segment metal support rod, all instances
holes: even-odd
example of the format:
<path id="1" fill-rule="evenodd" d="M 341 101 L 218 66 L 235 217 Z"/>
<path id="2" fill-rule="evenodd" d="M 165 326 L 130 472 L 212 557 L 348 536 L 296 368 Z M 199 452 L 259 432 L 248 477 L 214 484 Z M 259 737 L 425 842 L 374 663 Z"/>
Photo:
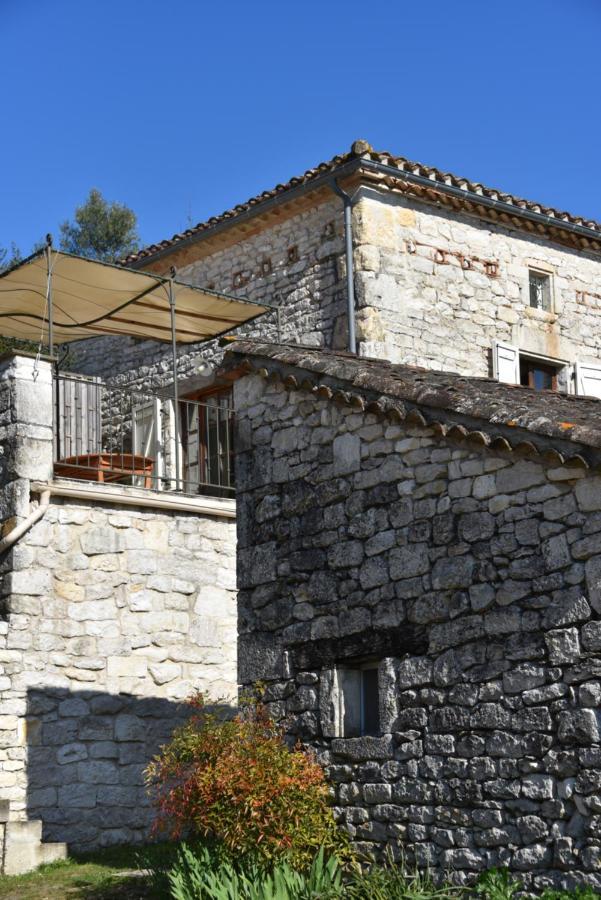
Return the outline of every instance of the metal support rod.
<path id="1" fill-rule="evenodd" d="M 180 482 L 181 477 L 180 468 L 180 422 L 177 377 L 177 355 L 176 332 L 176 318 L 175 297 L 173 287 L 173 280 L 175 276 L 175 270 L 172 266 L 169 282 L 169 297 L 171 328 L 172 352 L 173 393 L 174 411 L 174 420 L 175 438 L 174 442 L 176 483 L 176 490 L 180 490 L 181 487 Z"/>
<path id="2" fill-rule="evenodd" d="M 348 336 L 348 349 L 350 353 L 356 354 L 355 300 L 352 222 L 352 198 L 344 191 L 340 187 L 335 179 L 329 182 L 334 192 L 343 199 L 344 209 L 345 250 L 346 266 L 347 302 Z"/>
<path id="3" fill-rule="evenodd" d="M 53 357 L 54 346 L 53 323 L 53 308 L 52 285 L 52 261 L 51 257 L 52 249 L 52 237 L 49 233 L 46 237 L 47 282 L 47 294 L 48 316 L 48 335 L 49 355 Z"/>
<path id="4" fill-rule="evenodd" d="M 52 274 L 52 236 L 49 232 L 46 237 L 47 286 L 48 337 L 48 353 L 51 358 L 54 354 L 54 340 Z M 56 459 L 60 457 L 61 445 L 60 388 L 59 379 L 59 362 L 58 357 L 53 363 L 54 376 L 53 381 L 54 396 L 53 415 L 54 426 L 53 430 L 55 446 L 54 450 Z M 44 338 L 42 333 L 41 343 Z"/>

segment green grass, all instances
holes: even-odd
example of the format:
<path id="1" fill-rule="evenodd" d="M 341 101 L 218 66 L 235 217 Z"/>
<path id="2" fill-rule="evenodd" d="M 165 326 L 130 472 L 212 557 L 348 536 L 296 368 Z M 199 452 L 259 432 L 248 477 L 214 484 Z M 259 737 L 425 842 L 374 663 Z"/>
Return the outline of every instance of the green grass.
<path id="1" fill-rule="evenodd" d="M 160 873 L 171 867 L 175 861 L 176 846 L 166 843 L 143 847 L 117 847 L 43 866 L 34 872 L 19 876 L 0 876 L 0 900 L 169 900 L 170 894 Z M 341 893 L 326 893 L 329 897 L 342 896 L 347 900 L 515 900 L 515 895 L 521 886 L 506 870 L 490 870 L 482 874 L 476 885 L 467 890 L 447 884 L 436 886 L 423 874 L 407 872 L 402 865 L 389 864 L 377 866 L 349 880 Z M 588 887 L 573 892 L 545 891 L 538 900 L 601 900 L 601 896 Z M 147 866 L 155 870 L 154 880 L 149 874 Z"/>
<path id="2" fill-rule="evenodd" d="M 19 876 L 0 876 L 0 900 L 155 900 L 166 897 L 156 892 L 145 872 L 141 871 L 136 848 L 120 847 L 43 866 L 34 872 Z"/>

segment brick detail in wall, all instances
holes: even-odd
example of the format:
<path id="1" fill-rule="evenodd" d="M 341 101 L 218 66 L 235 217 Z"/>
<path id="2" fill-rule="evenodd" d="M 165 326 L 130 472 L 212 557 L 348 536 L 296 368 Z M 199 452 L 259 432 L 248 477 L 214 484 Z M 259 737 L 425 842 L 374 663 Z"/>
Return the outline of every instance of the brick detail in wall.
<path id="1" fill-rule="evenodd" d="M 368 189 L 361 196 L 355 210 L 356 290 L 358 301 L 358 334 L 367 355 L 470 375 L 485 376 L 492 375 L 490 353 L 493 340 L 503 340 L 519 346 L 522 351 L 573 362 L 577 359 L 601 360 L 601 344 L 595 288 L 601 275 L 600 256 L 566 249 L 550 242 L 467 215 Z M 554 311 L 549 313 L 529 308 L 528 269 L 538 267 L 551 274 Z"/>
<path id="2" fill-rule="evenodd" d="M 345 300 L 342 294 L 344 274 L 340 262 L 344 253 L 343 238 L 331 224 L 341 212 L 339 201 L 334 200 L 308 210 L 225 249 L 213 253 L 177 271 L 180 279 L 228 293 L 237 293 L 250 300 L 265 301 L 281 309 L 281 341 L 295 340 L 314 346 L 346 346 Z M 69 367 L 75 371 L 97 375 L 144 390 L 151 390 L 171 382 L 171 345 L 132 339 L 106 337 L 71 345 Z M 181 346 L 178 353 L 179 376 L 183 378 L 193 374 L 203 360 L 219 362 L 223 353 L 214 341 L 209 343 Z M 278 340 L 277 315 L 271 313 L 237 330 L 238 335 L 255 335 Z"/>

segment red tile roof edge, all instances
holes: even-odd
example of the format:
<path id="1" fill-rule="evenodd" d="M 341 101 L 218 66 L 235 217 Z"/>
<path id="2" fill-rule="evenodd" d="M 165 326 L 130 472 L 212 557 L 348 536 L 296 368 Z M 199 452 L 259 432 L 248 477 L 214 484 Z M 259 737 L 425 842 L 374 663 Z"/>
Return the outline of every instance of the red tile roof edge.
<path id="1" fill-rule="evenodd" d="M 517 218 L 526 211 L 557 220 L 552 224 L 560 228 L 566 225 L 580 226 L 598 234 L 589 237 L 601 241 L 601 223 L 510 194 L 426 165 L 383 151 L 375 151 L 365 140 L 354 141 L 350 153 L 334 156 L 331 160 L 323 162 L 286 182 L 262 193 L 222 213 L 157 243 L 149 245 L 136 253 L 131 254 L 120 261 L 124 265 L 131 265 L 172 248 L 177 249 L 179 244 L 229 220 L 233 222 L 242 214 L 297 187 L 310 183 L 326 173 L 334 173 L 352 160 L 365 160 L 375 162 L 399 170 L 399 177 L 407 173 L 431 179 L 433 189 L 438 185 L 450 186 L 466 191 L 466 201 L 469 194 L 483 197 L 488 200 L 499 201 L 515 208 L 513 212 Z"/>

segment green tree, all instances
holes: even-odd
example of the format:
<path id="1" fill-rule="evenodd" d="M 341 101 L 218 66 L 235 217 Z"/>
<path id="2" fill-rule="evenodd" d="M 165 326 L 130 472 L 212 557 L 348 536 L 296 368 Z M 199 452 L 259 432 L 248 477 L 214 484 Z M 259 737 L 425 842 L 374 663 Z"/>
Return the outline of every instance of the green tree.
<path id="1" fill-rule="evenodd" d="M 137 233 L 137 218 L 135 213 L 125 205 L 115 202 L 106 201 L 99 190 L 93 188 L 84 204 L 75 209 L 74 221 L 66 221 L 60 225 L 60 248 L 65 251 L 101 261 L 113 262 L 137 250 L 139 246 L 139 239 Z"/>
<path id="2" fill-rule="evenodd" d="M 7 248 L 0 247 L 0 273 L 7 270 L 20 261 L 22 257 L 19 249 L 13 241 L 11 244 L 10 252 Z"/>

